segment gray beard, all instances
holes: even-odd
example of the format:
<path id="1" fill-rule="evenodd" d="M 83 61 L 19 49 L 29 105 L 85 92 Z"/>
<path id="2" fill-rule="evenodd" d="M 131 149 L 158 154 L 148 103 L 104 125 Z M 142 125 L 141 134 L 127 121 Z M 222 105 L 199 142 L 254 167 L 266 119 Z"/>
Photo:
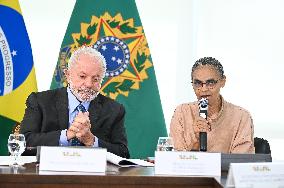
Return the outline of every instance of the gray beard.
<path id="1" fill-rule="evenodd" d="M 81 89 L 81 91 L 79 91 L 80 90 L 74 88 L 71 83 L 70 85 L 69 83 L 69 87 L 74 96 L 80 101 L 83 102 L 90 102 L 96 98 L 99 93 L 100 92 L 97 92 L 93 90 L 87 89 L 88 90 L 82 91 L 83 90 L 85 89 Z"/>

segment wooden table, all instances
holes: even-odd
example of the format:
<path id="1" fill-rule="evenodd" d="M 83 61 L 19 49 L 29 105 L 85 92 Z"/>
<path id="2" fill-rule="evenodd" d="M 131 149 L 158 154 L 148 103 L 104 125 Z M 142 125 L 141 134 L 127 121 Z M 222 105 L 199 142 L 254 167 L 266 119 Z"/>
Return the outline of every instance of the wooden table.
<path id="1" fill-rule="evenodd" d="M 77 176 L 73 173 L 53 173 L 48 175 L 41 172 L 39 172 L 37 165 L 33 163 L 25 165 L 23 168 L 16 169 L 0 166 L 0 188 L 39 188 L 78 188 L 76 187 L 85 188 L 93 187 L 112 188 L 134 188 L 132 187 L 147 188 L 167 188 L 174 187 L 178 188 L 187 187 L 201 188 L 210 187 L 218 188 L 222 186 L 217 182 L 215 178 L 205 177 L 174 176 L 164 176 L 154 175 L 154 167 L 142 167 L 120 168 L 108 163 L 107 172 L 103 174 L 77 173 Z"/>

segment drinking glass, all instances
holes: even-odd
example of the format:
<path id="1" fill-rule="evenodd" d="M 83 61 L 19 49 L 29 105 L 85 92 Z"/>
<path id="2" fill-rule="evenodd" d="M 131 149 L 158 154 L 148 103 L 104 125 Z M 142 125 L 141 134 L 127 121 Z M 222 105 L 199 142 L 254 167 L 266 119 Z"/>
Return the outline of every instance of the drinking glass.
<path id="1" fill-rule="evenodd" d="M 11 166 L 21 166 L 18 161 L 18 156 L 20 156 L 25 150 L 26 145 L 25 138 L 23 134 L 10 134 L 8 140 L 8 149 L 11 155 L 12 157 L 13 155 L 13 164 L 12 162 Z"/>
<path id="2" fill-rule="evenodd" d="M 171 151 L 175 150 L 172 148 L 174 148 L 173 139 L 170 137 L 159 137 L 157 147 L 157 151 Z"/>

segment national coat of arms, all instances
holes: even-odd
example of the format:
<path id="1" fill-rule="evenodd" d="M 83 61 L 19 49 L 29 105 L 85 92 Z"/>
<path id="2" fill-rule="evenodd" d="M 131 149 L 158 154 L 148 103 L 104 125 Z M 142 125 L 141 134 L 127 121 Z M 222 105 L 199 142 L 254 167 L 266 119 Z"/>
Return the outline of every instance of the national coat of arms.
<path id="1" fill-rule="evenodd" d="M 72 33 L 72 36 L 74 43 L 67 46 L 62 47 L 60 51 L 59 62 L 57 65 L 55 73 L 55 81 L 58 86 L 66 86 L 66 81 L 64 77 L 63 71 L 67 64 L 71 54 L 75 49 L 83 45 L 91 46 L 103 54 L 107 63 L 107 69 L 106 76 L 102 84 L 101 93 L 113 99 L 120 95 L 127 97 L 131 91 L 139 90 L 142 82 L 148 78 L 147 68 L 148 69 L 153 66 L 151 60 L 150 53 L 142 26 L 134 27 L 134 18 L 124 20 L 121 14 L 118 14 L 113 17 L 107 12 L 98 17 L 92 15 L 90 23 L 81 23 L 81 33 Z"/>

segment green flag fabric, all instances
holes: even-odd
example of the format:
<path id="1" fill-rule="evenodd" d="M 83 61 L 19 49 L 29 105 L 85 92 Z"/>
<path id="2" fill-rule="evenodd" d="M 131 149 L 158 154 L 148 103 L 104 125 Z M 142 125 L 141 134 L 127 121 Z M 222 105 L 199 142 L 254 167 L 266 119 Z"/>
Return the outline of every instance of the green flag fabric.
<path id="1" fill-rule="evenodd" d="M 16 125 L 20 123 L 23 117 L 25 108 L 25 102 L 28 95 L 33 91 L 37 90 L 36 80 L 32 54 L 30 42 L 22 15 L 18 0 L 0 0 L 0 77 L 0 155 L 8 155 L 7 142 L 9 134 L 13 132 Z"/>
<path id="2" fill-rule="evenodd" d="M 125 123 L 131 158 L 144 158 L 148 156 L 153 156 L 159 136 L 167 136 L 165 122 L 155 75 L 154 67 L 148 45 L 135 2 L 134 0 L 125 0 L 121 1 L 113 0 L 77 0 L 72 13 L 60 51 L 58 62 L 56 67 L 51 85 L 51 89 L 65 86 L 67 84 L 63 74 L 63 71 L 67 64 L 71 54 L 77 48 L 83 45 L 91 46 L 101 52 L 105 57 L 107 64 L 107 72 L 100 92 L 104 95 L 109 97 L 123 104 L 126 109 L 126 116 Z"/>

